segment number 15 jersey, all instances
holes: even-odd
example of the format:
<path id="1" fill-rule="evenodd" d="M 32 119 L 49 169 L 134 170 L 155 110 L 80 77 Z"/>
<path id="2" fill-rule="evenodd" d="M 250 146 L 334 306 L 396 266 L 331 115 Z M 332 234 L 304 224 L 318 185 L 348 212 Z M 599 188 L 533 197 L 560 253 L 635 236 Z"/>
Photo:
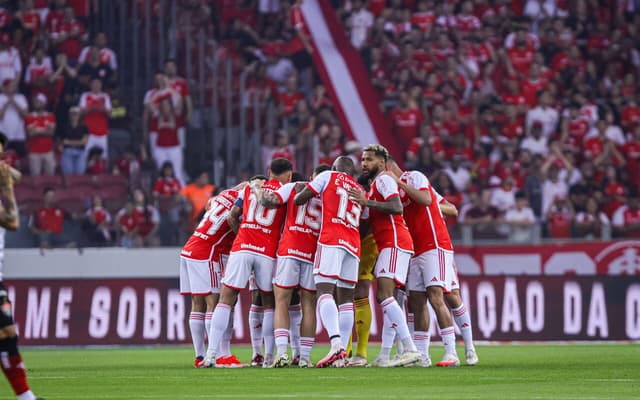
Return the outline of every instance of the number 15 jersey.
<path id="1" fill-rule="evenodd" d="M 243 212 L 242 221 L 232 247 L 231 252 L 249 252 L 274 259 L 276 258 L 276 253 L 286 214 L 286 204 L 276 208 L 268 208 L 264 207 L 260 204 L 256 195 L 252 190 L 250 186 L 248 186 L 239 194 L 237 204 L 241 201 Z M 263 184 L 262 189 L 267 192 L 276 192 L 282 185 L 278 180 L 269 180 Z"/>
<path id="2" fill-rule="evenodd" d="M 352 188 L 363 190 L 356 180 L 347 174 L 335 171 L 326 171 L 316 176 L 312 182 L 308 183 L 307 187 L 314 193 L 321 196 L 322 204 L 322 222 L 318 244 L 333 247 L 340 247 L 359 259 L 361 246 L 360 241 L 359 227 L 362 208 L 357 202 L 349 199 L 348 190 Z"/>

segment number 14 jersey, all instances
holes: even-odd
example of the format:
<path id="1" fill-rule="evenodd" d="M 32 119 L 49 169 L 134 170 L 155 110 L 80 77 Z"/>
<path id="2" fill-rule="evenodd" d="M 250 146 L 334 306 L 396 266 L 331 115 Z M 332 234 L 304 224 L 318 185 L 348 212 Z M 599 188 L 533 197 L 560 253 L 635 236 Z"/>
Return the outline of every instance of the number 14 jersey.
<path id="1" fill-rule="evenodd" d="M 276 258 L 276 253 L 286 214 L 286 205 L 282 205 L 277 208 L 267 208 L 262 206 L 259 202 L 257 196 L 252 190 L 249 185 L 239 194 L 237 203 L 241 201 L 242 203 L 243 214 L 242 221 L 232 247 L 231 252 L 249 252 L 274 259 Z M 263 184 L 262 189 L 266 192 L 276 192 L 282 185 L 278 180 L 269 180 Z"/>

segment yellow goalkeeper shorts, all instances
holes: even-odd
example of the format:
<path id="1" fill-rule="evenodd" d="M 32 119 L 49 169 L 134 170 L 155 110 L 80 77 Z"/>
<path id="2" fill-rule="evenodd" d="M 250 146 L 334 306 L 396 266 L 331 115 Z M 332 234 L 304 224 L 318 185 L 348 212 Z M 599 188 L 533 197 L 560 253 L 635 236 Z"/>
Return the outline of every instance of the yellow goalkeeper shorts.
<path id="1" fill-rule="evenodd" d="M 373 273 L 376 262 L 378 255 L 378 249 L 372 234 L 370 234 L 361 240 L 361 256 L 359 264 L 358 280 L 364 280 L 373 281 L 374 277 Z"/>

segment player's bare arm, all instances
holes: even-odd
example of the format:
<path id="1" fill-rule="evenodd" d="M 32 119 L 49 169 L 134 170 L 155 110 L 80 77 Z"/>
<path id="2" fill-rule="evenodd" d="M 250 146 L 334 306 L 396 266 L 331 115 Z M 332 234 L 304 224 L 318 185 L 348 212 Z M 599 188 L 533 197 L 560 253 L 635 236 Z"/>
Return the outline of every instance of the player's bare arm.
<path id="1" fill-rule="evenodd" d="M 347 191 L 351 200 L 355 201 L 362 206 L 377 210 L 384 213 L 391 214 L 397 214 L 399 215 L 403 213 L 403 207 L 399 197 L 395 196 L 391 198 L 387 201 L 376 201 L 367 199 L 365 192 L 357 189 L 352 188 Z"/>
<path id="2" fill-rule="evenodd" d="M 294 204 L 297 205 L 302 205 L 308 202 L 311 198 L 315 197 L 315 195 L 309 188 L 305 186 L 305 187 L 300 193 L 296 194 L 295 198 L 294 199 Z"/>
<path id="3" fill-rule="evenodd" d="M 413 201 L 419 204 L 426 206 L 430 205 L 432 201 L 432 198 L 429 190 L 420 190 L 400 180 L 396 174 L 391 171 L 386 171 L 385 173 L 394 179 L 400 189 L 404 190 L 411 199 Z"/>
<path id="4" fill-rule="evenodd" d="M 229 226 L 234 233 L 237 233 L 240 225 L 240 217 L 242 214 L 242 209 L 236 205 L 234 205 L 234 206 L 230 212 L 229 216 L 227 218 L 227 222 Z"/>
<path id="5" fill-rule="evenodd" d="M 276 208 L 283 204 L 282 203 L 279 198 L 274 193 L 270 192 L 266 192 L 262 190 L 260 190 L 258 196 L 261 205 L 268 208 Z"/>
<path id="6" fill-rule="evenodd" d="M 16 231 L 19 227 L 19 218 L 18 209 L 13 188 L 14 180 L 11 172 L 11 168 L 5 163 L 0 163 L 0 192 L 3 198 L 3 202 L 0 208 L 0 226 L 8 230 Z"/>
<path id="7" fill-rule="evenodd" d="M 440 208 L 442 212 L 445 216 L 450 216 L 457 217 L 458 215 L 458 211 L 456 207 L 451 203 L 445 200 L 445 201 L 440 204 Z"/>

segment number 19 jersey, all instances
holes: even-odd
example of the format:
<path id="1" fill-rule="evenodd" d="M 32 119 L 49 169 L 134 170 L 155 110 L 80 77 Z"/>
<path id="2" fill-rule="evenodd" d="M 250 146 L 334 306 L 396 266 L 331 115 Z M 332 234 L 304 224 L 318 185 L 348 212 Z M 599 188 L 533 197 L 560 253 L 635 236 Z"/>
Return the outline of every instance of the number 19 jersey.
<path id="1" fill-rule="evenodd" d="M 242 221 L 232 247 L 231 252 L 249 252 L 274 259 L 276 258 L 276 253 L 286 214 L 286 206 L 282 205 L 277 208 L 268 208 L 264 207 L 260 204 L 256 195 L 249 185 L 238 195 L 238 201 L 242 200 L 243 216 Z M 282 185 L 278 180 L 269 180 L 263 184 L 262 190 L 273 193 L 277 191 Z"/>
<path id="2" fill-rule="evenodd" d="M 358 203 L 350 199 L 347 191 L 352 188 L 363 190 L 356 180 L 347 174 L 335 171 L 326 171 L 316 176 L 312 182 L 308 183 L 307 187 L 314 193 L 321 196 L 322 204 L 322 221 L 318 243 L 326 246 L 342 248 L 356 257 L 360 258 L 360 240 L 359 227 L 362 208 Z"/>
<path id="3" fill-rule="evenodd" d="M 238 196 L 238 192 L 234 190 L 225 190 L 217 196 L 211 199 L 210 207 L 206 212 L 190 238 L 188 239 L 181 252 L 181 256 L 195 260 L 211 260 L 216 261 L 214 255 L 224 252 L 222 247 L 226 247 L 227 253 L 229 246 L 228 242 L 233 238 L 233 233 L 226 221 L 227 218 Z"/>

